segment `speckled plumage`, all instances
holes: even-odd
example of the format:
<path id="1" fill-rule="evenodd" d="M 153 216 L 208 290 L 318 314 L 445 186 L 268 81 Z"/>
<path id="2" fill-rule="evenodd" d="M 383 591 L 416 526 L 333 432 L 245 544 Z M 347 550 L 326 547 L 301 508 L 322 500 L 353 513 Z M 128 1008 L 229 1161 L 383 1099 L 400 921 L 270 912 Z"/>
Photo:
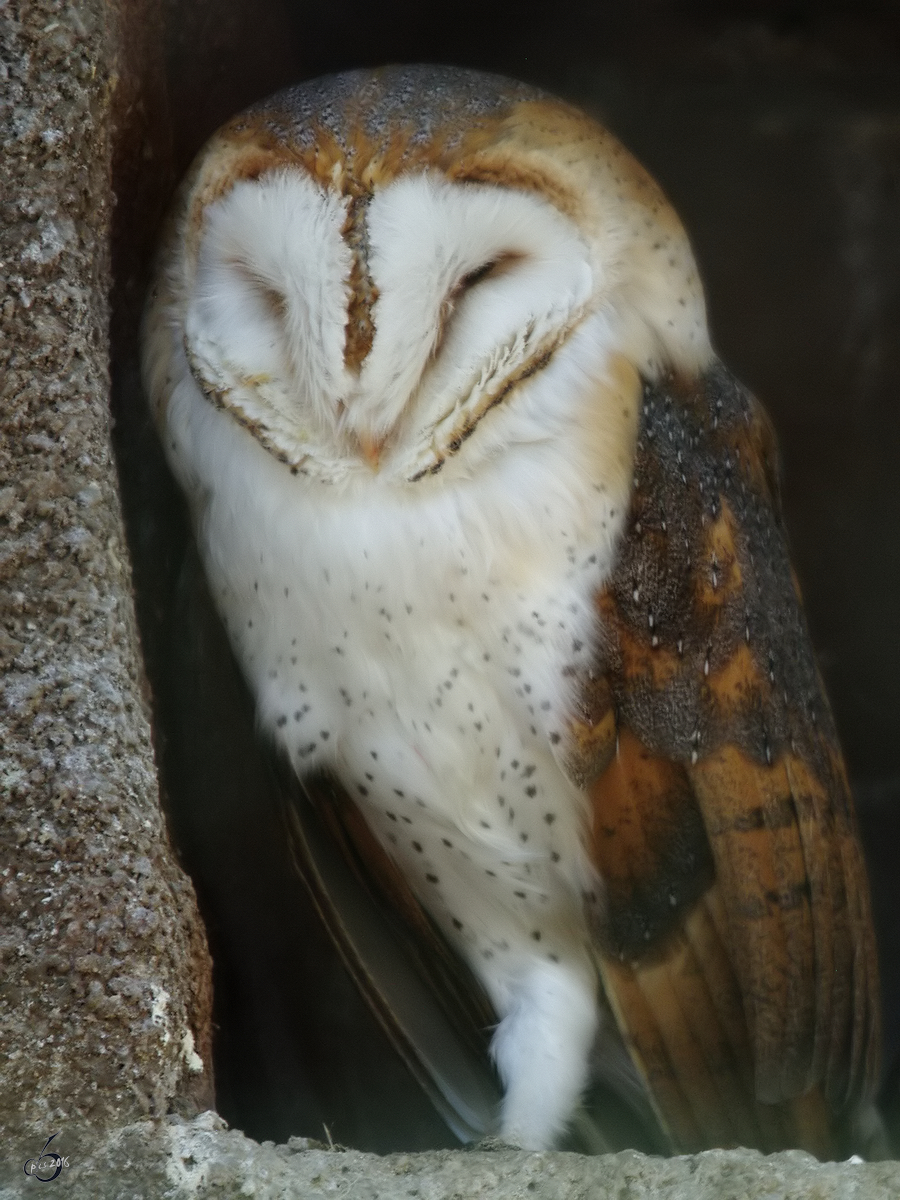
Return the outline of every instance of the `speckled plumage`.
<path id="1" fill-rule="evenodd" d="M 737 1134 L 720 1133 L 708 1095 L 686 1101 L 707 1114 L 684 1122 L 665 1069 L 666 1000 L 650 1002 L 662 1034 L 639 1016 L 643 964 L 670 956 L 683 928 L 724 903 L 731 928 L 708 953 L 729 962 L 756 1041 L 757 1099 L 774 1108 L 750 1134 L 759 1143 L 826 1145 L 828 1125 L 778 1115 L 828 1076 L 836 1104 L 865 1092 L 861 1062 L 876 1041 L 873 967 L 861 967 L 854 1005 L 831 1004 L 827 982 L 814 974 L 811 923 L 788 930 L 800 968 L 784 994 L 805 1013 L 795 1024 L 796 1066 L 773 1075 L 771 1053 L 785 1050 L 784 1020 L 763 1017 L 766 933 L 742 936 L 741 886 L 727 881 L 730 858 L 715 822 L 736 798 L 702 782 L 709 757 L 736 748 L 754 771 L 770 772 L 790 749 L 829 795 L 804 826 L 803 849 L 832 855 L 832 872 L 810 869 L 812 906 L 837 904 L 836 854 L 860 891 L 836 951 L 872 958 L 865 887 L 838 757 L 794 594 L 769 482 L 733 441 L 703 433 L 745 405 L 748 427 L 759 420 L 711 357 L 699 284 L 686 236 L 656 186 L 608 133 L 569 106 L 521 85 L 463 70 L 394 68 L 332 77 L 283 92 L 232 121 L 210 143 L 183 186 L 145 327 L 145 377 L 172 466 L 191 502 L 209 582 L 268 731 L 301 776 L 315 769 L 333 772 L 413 894 L 480 980 L 500 1020 L 492 1048 L 505 1088 L 500 1133 L 524 1146 L 550 1146 L 564 1130 L 588 1081 L 591 1048 L 602 1034 L 599 975 L 662 1121 L 676 1143 L 694 1146 Z M 810 694 L 789 701 L 754 679 L 766 645 L 772 679 Z M 740 625 L 753 649 L 745 662 L 732 635 Z M 745 540 L 739 531 L 762 515 L 767 529 Z M 740 1043 L 741 1088 L 754 1067 Z M 729 936 L 754 962 L 730 961 Z M 708 690 L 733 665 L 716 705 Z M 694 587 L 711 570 L 712 601 Z M 767 556 L 748 586 L 753 553 Z M 814 738 L 805 734 L 814 713 L 823 720 Z M 846 1054 L 856 1063 L 838 1085 Z"/>

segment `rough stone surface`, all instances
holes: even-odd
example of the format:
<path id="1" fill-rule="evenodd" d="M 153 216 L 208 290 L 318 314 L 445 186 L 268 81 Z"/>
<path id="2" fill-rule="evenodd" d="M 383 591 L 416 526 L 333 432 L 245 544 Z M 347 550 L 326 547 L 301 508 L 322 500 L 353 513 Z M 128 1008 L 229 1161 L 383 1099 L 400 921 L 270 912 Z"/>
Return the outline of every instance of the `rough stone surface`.
<path id="1" fill-rule="evenodd" d="M 717 1151 L 670 1159 L 649 1157 L 633 1152 L 590 1158 L 568 1153 L 524 1153 L 504 1149 L 377 1156 L 325 1147 L 304 1138 L 292 1138 L 287 1145 L 258 1144 L 231 1130 L 214 1113 L 204 1113 L 190 1122 L 174 1117 L 158 1122 L 145 1121 L 126 1126 L 94 1144 L 69 1138 L 54 1143 L 68 1160 L 58 1176 L 69 1200 L 126 1200 L 148 1196 L 156 1200 L 248 1196 L 268 1200 L 297 1197 L 314 1200 L 338 1196 L 343 1200 L 479 1200 L 753 1200 L 895 1200 L 900 1193 L 900 1163 L 820 1163 L 798 1151 L 765 1157 L 753 1150 Z M 0 1191 L 0 1200 L 19 1195 L 16 1183 Z"/>
<path id="2" fill-rule="evenodd" d="M 172 859 L 161 818 L 108 427 L 107 329 L 110 111 L 114 91 L 107 9 L 100 0 L 0 4 L 0 482 L 0 1045 L 0 1122 L 6 1147 L 22 1145 L 37 1153 L 44 1138 L 65 1125 L 106 1126 L 181 1108 L 194 1113 L 209 1084 L 199 1056 L 208 1052 L 208 965 L 191 886 Z"/>

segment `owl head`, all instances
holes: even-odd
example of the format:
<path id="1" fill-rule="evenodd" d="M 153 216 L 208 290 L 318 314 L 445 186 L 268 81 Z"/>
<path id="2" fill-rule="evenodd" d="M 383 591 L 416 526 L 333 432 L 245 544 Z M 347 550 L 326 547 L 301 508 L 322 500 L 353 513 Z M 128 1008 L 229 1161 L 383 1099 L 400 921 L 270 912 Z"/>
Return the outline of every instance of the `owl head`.
<path id="1" fill-rule="evenodd" d="M 192 377 L 212 403 L 225 409 L 294 472 L 335 482 L 360 479 L 402 486 L 438 473 L 446 464 L 470 472 L 505 446 L 546 437 L 572 389 L 552 373 L 587 371 L 613 346 L 650 379 L 667 370 L 694 372 L 710 358 L 702 292 L 685 232 L 654 181 L 609 133 L 579 110 L 528 86 L 467 70 L 433 67 L 395 67 L 342 74 L 287 89 L 232 120 L 204 147 L 182 189 L 148 317 L 146 373 L 162 425 L 175 328 Z"/>

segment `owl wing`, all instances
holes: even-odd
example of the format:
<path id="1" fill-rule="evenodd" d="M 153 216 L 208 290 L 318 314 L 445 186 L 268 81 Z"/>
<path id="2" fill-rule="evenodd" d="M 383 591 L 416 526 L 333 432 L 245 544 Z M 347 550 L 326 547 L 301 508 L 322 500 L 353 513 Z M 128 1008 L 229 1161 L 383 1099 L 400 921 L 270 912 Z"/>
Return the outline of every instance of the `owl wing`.
<path id="1" fill-rule="evenodd" d="M 711 1145 L 798 1146 L 833 1157 L 842 1126 L 875 1087 L 879 1052 L 878 977 L 868 889 L 848 786 L 830 712 L 815 665 L 779 516 L 774 441 L 762 408 L 718 365 L 699 381 L 645 385 L 631 508 L 614 575 L 597 598 L 601 661 L 584 684 L 568 744 L 567 771 L 590 796 L 592 858 L 605 883 L 605 906 L 595 922 L 604 989 L 662 1122 L 677 1150 L 688 1151 Z"/>
<path id="2" fill-rule="evenodd" d="M 488 1032 L 496 1018 L 482 990 L 442 937 L 402 874 L 373 835 L 357 806 L 337 781 L 323 774 L 299 781 L 282 768 L 280 792 L 290 850 L 295 865 L 342 960 L 401 1058 L 453 1132 L 465 1143 L 493 1135 L 502 1092 L 488 1055 Z"/>

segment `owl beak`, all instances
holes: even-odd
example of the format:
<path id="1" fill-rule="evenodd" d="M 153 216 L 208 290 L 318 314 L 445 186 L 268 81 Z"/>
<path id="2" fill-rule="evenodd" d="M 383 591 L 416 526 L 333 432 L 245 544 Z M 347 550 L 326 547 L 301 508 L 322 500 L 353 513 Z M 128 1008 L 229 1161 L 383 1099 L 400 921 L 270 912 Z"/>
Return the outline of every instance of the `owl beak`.
<path id="1" fill-rule="evenodd" d="M 360 431 L 357 435 L 358 444 L 363 457 L 373 471 L 378 471 L 380 463 L 380 458 L 384 445 L 385 439 L 373 437 Z"/>

